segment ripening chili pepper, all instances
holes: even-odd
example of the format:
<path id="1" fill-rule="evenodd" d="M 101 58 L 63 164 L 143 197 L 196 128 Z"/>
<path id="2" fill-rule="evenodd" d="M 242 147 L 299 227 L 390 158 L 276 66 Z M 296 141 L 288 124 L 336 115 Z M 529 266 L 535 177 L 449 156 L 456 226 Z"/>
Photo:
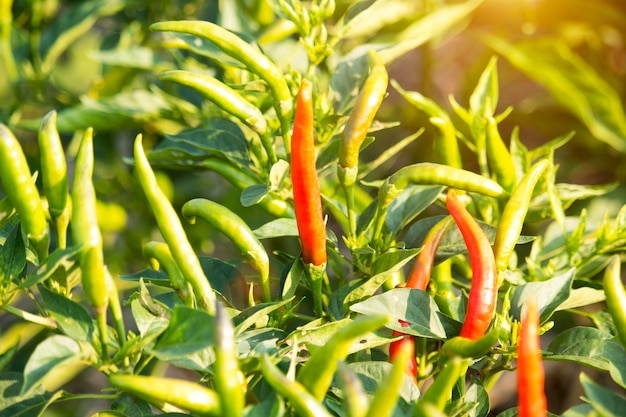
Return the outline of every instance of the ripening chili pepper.
<path id="1" fill-rule="evenodd" d="M 265 379 L 271 387 L 291 405 L 299 416 L 306 417 L 330 417 L 331 415 L 324 407 L 321 402 L 317 399 L 299 382 L 288 379 L 272 361 L 267 355 L 264 355 L 261 361 L 261 370 Z"/>
<path id="2" fill-rule="evenodd" d="M 39 193 L 35 185 L 27 162 L 18 140 L 6 126 L 0 123 L 0 178 L 6 194 L 19 217 L 23 231 L 35 250 L 41 264 L 47 258 L 50 240 L 49 230 L 44 210 Z"/>
<path id="3" fill-rule="evenodd" d="M 42 120 L 38 136 L 38 141 L 40 152 L 42 181 L 48 204 L 49 213 L 55 224 L 57 236 L 57 244 L 59 248 L 66 248 L 66 235 L 67 229 L 70 219 L 70 200 L 68 190 L 68 181 L 66 160 L 59 134 L 56 127 L 56 112 L 51 110 Z"/>
<path id="4" fill-rule="evenodd" d="M 373 50 L 369 52 L 370 71 L 360 92 L 343 132 L 339 155 L 339 177 L 344 186 L 352 185 L 356 179 L 358 167 L 358 159 L 360 148 L 363 142 L 386 93 L 388 82 L 388 73 L 380 56 Z"/>
<path id="5" fill-rule="evenodd" d="M 148 261 L 153 269 L 157 270 L 161 267 L 164 269 L 168 276 L 172 287 L 186 306 L 193 306 L 193 293 L 190 285 L 185 279 L 173 258 L 169 246 L 163 242 L 150 241 L 142 246 L 142 252 L 144 256 Z"/>
<path id="6" fill-rule="evenodd" d="M 195 253 L 188 240 L 179 218 L 171 204 L 159 186 L 154 173 L 143 150 L 142 141 L 142 136 L 138 135 L 134 144 L 134 153 L 137 177 L 153 212 L 159 228 L 164 239 L 170 248 L 172 255 L 184 277 L 192 286 L 199 306 L 209 313 L 214 313 L 215 295 Z"/>
<path id="7" fill-rule="evenodd" d="M 315 161 L 315 152 L 313 130 L 313 103 L 311 82 L 303 78 L 297 102 L 292 140 L 291 173 L 296 218 L 302 247 L 302 257 L 305 264 L 312 264 L 316 266 L 324 265 L 327 261 L 326 246 L 326 231 L 323 216 L 319 185 Z"/>
<path id="8" fill-rule="evenodd" d="M 361 337 L 380 328 L 389 322 L 389 317 L 385 315 L 374 315 L 370 316 L 362 316 L 354 320 L 350 323 L 333 334 L 323 346 L 313 352 L 309 359 L 301 369 L 296 379 L 319 401 L 323 399 L 327 391 L 330 386 L 339 361 L 346 358 L 353 343 Z"/>
<path id="9" fill-rule="evenodd" d="M 195 415 L 210 417 L 222 417 L 222 407 L 220 399 L 216 392 L 202 385 L 191 381 L 166 377 L 114 374 L 109 376 L 109 381 L 113 386 L 138 397 L 161 409 L 169 405 L 187 410 Z"/>
<path id="10" fill-rule="evenodd" d="M 315 162 L 315 154 L 313 120 L 314 116 L 312 89 L 311 82 L 303 78 L 296 106 L 292 140 L 291 162 L 290 167 L 296 220 L 302 248 L 302 258 L 310 278 L 312 287 L 314 310 L 319 317 L 323 314 L 322 297 L 322 287 L 327 259 L 326 246 L 326 229 L 322 211 L 321 195 Z"/>
<path id="11" fill-rule="evenodd" d="M 96 196 L 92 178 L 94 166 L 93 139 L 93 130 L 89 127 L 83 134 L 76 158 L 71 194 L 73 211 L 70 223 L 73 243 L 82 247 L 78 257 L 81 271 L 81 282 L 86 299 L 95 311 L 102 348 L 103 357 L 107 358 L 107 319 L 106 314 L 109 298 L 109 288 L 105 271 L 101 232 L 99 228 L 96 210 Z"/>
<path id="12" fill-rule="evenodd" d="M 195 218 L 199 217 L 208 222 L 227 236 L 237 247 L 241 252 L 244 258 L 260 273 L 263 292 L 267 302 L 271 300 L 269 276 L 270 268 L 269 259 L 266 250 L 243 219 L 229 209 L 215 202 L 205 199 L 193 199 L 185 203 L 182 208 L 182 214 L 191 224 L 195 223 Z"/>
<path id="13" fill-rule="evenodd" d="M 408 278 L 404 287 L 418 289 L 425 291 L 428 285 L 435 260 L 435 256 L 440 243 L 454 221 L 451 217 L 447 216 L 436 224 L 427 234 L 422 245 L 422 249 L 418 254 Z M 412 377 L 417 384 L 417 363 L 415 357 L 414 336 L 406 335 L 399 331 L 393 329 L 392 336 L 396 337 L 404 335 L 401 339 L 391 342 L 389 348 L 389 360 L 393 362 L 399 351 L 406 345 L 411 349 L 412 354 L 407 366 L 406 373 Z M 403 327 L 408 327 L 409 323 L 401 320 L 400 323 Z"/>
<path id="14" fill-rule="evenodd" d="M 460 230 L 468 250 L 472 272 L 472 281 L 465 318 L 461 329 L 460 336 L 475 340 L 483 336 L 488 328 L 495 311 L 497 296 L 497 276 L 494 255 L 486 234 L 459 200 L 454 190 L 450 189 L 447 193 L 446 205 Z"/>
<path id="15" fill-rule="evenodd" d="M 543 160 L 533 165 L 517 186 L 513 190 L 511 196 L 505 206 L 500 218 L 496 233 L 493 249 L 498 272 L 502 272 L 506 270 L 511 255 L 519 238 L 530 203 L 533 191 L 539 179 L 550 163 L 548 160 Z"/>
<path id="16" fill-rule="evenodd" d="M 521 321 L 521 327 L 517 352 L 518 356 L 517 360 L 518 406 L 518 415 L 521 417 L 545 417 L 547 414 L 547 404 L 544 389 L 544 372 L 540 348 L 538 328 L 539 328 L 539 311 L 535 300 L 532 298 L 527 301 Z"/>
<path id="17" fill-rule="evenodd" d="M 617 334 L 623 346 L 626 347 L 626 290 L 622 282 L 621 273 L 620 255 L 613 255 L 610 260 L 609 264 L 604 274 L 603 281 L 603 285 L 606 297 L 606 303 L 610 314 L 612 318 L 617 331 Z"/>
<path id="18" fill-rule="evenodd" d="M 233 324 L 227 314 L 224 306 L 217 299 L 216 304 L 215 327 L 215 360 L 212 365 L 215 388 L 220 398 L 222 407 L 222 417 L 241 417 L 245 404 L 245 387 L 243 381 L 243 375 L 240 370 L 238 358 L 239 349 L 236 343 Z"/>
<path id="19" fill-rule="evenodd" d="M 267 122 L 261 111 L 234 90 L 215 78 L 208 75 L 179 70 L 173 70 L 161 74 L 160 79 L 164 81 L 171 81 L 192 88 L 226 112 L 234 116 L 243 122 L 259 135 L 263 143 L 264 148 L 271 164 L 275 163 L 277 159 L 275 153 L 268 131 Z"/>
<path id="20" fill-rule="evenodd" d="M 243 63 L 249 71 L 254 73 L 266 82 L 274 99 L 274 106 L 278 115 L 285 145 L 288 154 L 290 143 L 290 118 L 293 107 L 293 102 L 289 88 L 283 74 L 267 56 L 235 34 L 216 24 L 206 21 L 172 21 L 168 22 L 161 22 L 151 25 L 150 29 L 156 31 L 170 31 L 194 35 L 209 40 L 227 54 Z"/>

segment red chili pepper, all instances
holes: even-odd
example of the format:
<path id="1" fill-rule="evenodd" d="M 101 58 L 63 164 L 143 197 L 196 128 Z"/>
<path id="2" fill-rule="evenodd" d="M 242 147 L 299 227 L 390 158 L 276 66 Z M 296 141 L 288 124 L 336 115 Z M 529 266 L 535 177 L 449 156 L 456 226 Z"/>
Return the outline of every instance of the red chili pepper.
<path id="1" fill-rule="evenodd" d="M 468 250 L 472 271 L 472 281 L 465 319 L 459 335 L 476 341 L 485 334 L 495 311 L 497 296 L 497 276 L 494 255 L 487 237 L 476 221 L 458 199 L 455 191 L 451 189 L 447 192 L 446 205 L 460 230 Z"/>
<path id="2" fill-rule="evenodd" d="M 315 163 L 315 152 L 313 130 L 314 113 L 312 95 L 312 87 L 310 81 L 303 79 L 299 93 L 295 113 L 295 118 L 292 139 L 291 172 L 296 220 L 302 247 L 302 256 L 304 263 L 320 266 L 327 262 L 326 246 L 326 231 L 322 211 L 320 191 Z"/>
<path id="3" fill-rule="evenodd" d="M 446 217 L 435 225 L 429 232 L 425 238 L 422 245 L 422 251 L 418 254 L 406 283 L 405 287 L 410 288 L 419 289 L 425 291 L 428 285 L 433 267 L 437 250 L 439 245 L 452 223 L 451 217 Z M 414 336 L 404 334 L 403 332 L 394 330 L 392 333 L 392 337 L 404 336 L 402 339 L 392 342 L 389 347 L 389 359 L 392 363 L 405 344 L 410 345 L 411 355 L 406 371 L 417 383 L 417 365 L 415 357 Z M 408 327 L 409 323 L 400 319 L 401 327 Z"/>
<path id="4" fill-rule="evenodd" d="M 520 338 L 517 349 L 518 356 L 517 361 L 518 405 L 518 417 L 545 417 L 547 414 L 547 404 L 544 389 L 544 372 L 540 348 L 538 328 L 539 326 L 539 311 L 535 300 L 531 298 L 527 303 L 522 317 L 521 324 Z"/>

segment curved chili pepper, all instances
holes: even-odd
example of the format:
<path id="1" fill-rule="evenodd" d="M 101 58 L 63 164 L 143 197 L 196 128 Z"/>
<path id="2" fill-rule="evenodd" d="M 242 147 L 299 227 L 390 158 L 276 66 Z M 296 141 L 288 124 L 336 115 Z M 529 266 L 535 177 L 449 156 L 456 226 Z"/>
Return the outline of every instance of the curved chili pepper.
<path id="1" fill-rule="evenodd" d="M 261 370 L 265 379 L 272 388 L 280 395 L 285 398 L 300 416 L 309 417 L 330 417 L 331 415 L 324 407 L 317 398 L 313 395 L 299 382 L 288 379 L 272 361 L 267 355 L 264 355 L 261 362 Z"/>
<path id="2" fill-rule="evenodd" d="M 517 361 L 518 405 L 518 415 L 521 417 L 539 417 L 547 415 L 547 404 L 544 389 L 544 371 L 542 361 L 542 357 L 540 349 L 538 328 L 539 326 L 539 311 L 535 300 L 531 297 L 526 304 L 522 318 L 519 343 L 517 349 L 518 356 Z"/>
<path id="3" fill-rule="evenodd" d="M 187 380 L 153 376 L 129 375 L 114 374 L 109 377 L 109 382 L 115 387 L 141 398 L 160 409 L 167 405 L 171 405 L 185 409 L 199 416 L 213 416 L 218 417 L 222 416 L 222 407 L 220 399 L 216 392 L 200 384 Z"/>
<path id="4" fill-rule="evenodd" d="M 488 353 L 493 345 L 497 342 L 500 335 L 500 328 L 494 327 L 481 337 L 475 340 L 460 336 L 457 336 L 447 340 L 441 347 L 440 352 L 442 355 L 451 356 L 456 356 L 464 358 L 476 358 L 481 357 Z"/>
<path id="5" fill-rule="evenodd" d="M 402 384 L 407 366 L 412 359 L 414 360 L 414 353 L 412 348 L 405 345 L 399 349 L 396 356 L 392 362 L 393 366 L 390 372 L 384 378 L 376 390 L 369 407 L 366 417 L 387 417 L 392 415 L 397 401 L 400 394 L 400 388 Z"/>
<path id="6" fill-rule="evenodd" d="M 418 254 L 406 283 L 404 287 L 418 289 L 425 291 L 428 285 L 435 260 L 435 256 L 440 243 L 453 222 L 452 217 L 445 217 L 434 226 L 428 233 L 423 242 L 421 252 Z M 396 341 L 391 342 L 389 348 L 389 359 L 392 363 L 405 344 L 411 349 L 412 354 L 407 366 L 406 373 L 412 377 L 415 382 L 417 382 L 417 363 L 415 357 L 414 336 L 406 335 L 400 331 L 392 330 L 392 337 L 404 336 L 403 338 Z M 408 327 L 409 323 L 401 320 L 400 323 L 403 327 Z"/>
<path id="7" fill-rule="evenodd" d="M 168 245 L 163 242 L 150 241 L 142 246 L 142 253 L 154 270 L 158 270 L 161 266 L 164 269 L 168 276 L 172 287 L 186 306 L 193 306 L 193 296 L 191 286 L 185 279 L 173 258 Z"/>
<path id="8" fill-rule="evenodd" d="M 289 154 L 290 139 L 289 120 L 293 106 L 291 94 L 284 75 L 267 56 L 235 34 L 216 24 L 206 21 L 172 21 L 170 22 L 161 22 L 153 24 L 149 29 L 157 31 L 170 31 L 194 35 L 211 41 L 226 53 L 244 64 L 246 68 L 257 75 L 267 83 L 274 99 L 274 106 L 278 115 L 286 149 Z"/>
<path id="9" fill-rule="evenodd" d="M 622 282 L 621 275 L 621 268 L 619 255 L 613 255 L 603 277 L 603 286 L 605 291 L 608 310 L 612 318 L 617 331 L 617 334 L 620 339 L 622 344 L 626 347 L 626 290 Z"/>
<path id="10" fill-rule="evenodd" d="M 215 202 L 205 199 L 197 198 L 199 199 L 193 199 L 184 204 L 182 208 L 182 214 L 190 223 L 194 224 L 196 216 L 201 218 L 211 224 L 227 236 L 238 248 L 241 252 L 243 256 L 260 274 L 262 287 L 266 302 L 271 300 L 269 276 L 270 268 L 269 259 L 266 250 L 243 219 L 229 209 Z"/>
<path id="11" fill-rule="evenodd" d="M 384 63 L 379 55 L 373 50 L 369 52 L 370 66 L 370 72 L 358 96 L 354 107 L 343 131 L 339 157 L 340 178 L 344 186 L 352 185 L 355 181 L 358 167 L 358 157 L 360 148 L 387 91 L 388 75 Z"/>
<path id="12" fill-rule="evenodd" d="M 313 353 L 309 359 L 301 369 L 298 375 L 297 379 L 319 402 L 323 399 L 331 383 L 339 362 L 347 357 L 350 348 L 357 339 L 380 328 L 389 322 L 389 317 L 385 315 L 374 315 L 370 316 L 362 316 L 356 319 L 332 335 L 328 341 L 321 347 Z"/>
<path id="13" fill-rule="evenodd" d="M 458 357 L 453 357 L 446 361 L 438 375 L 435 378 L 431 386 L 423 394 L 418 403 L 430 403 L 438 409 L 442 412 L 446 404 L 450 399 L 452 394 L 452 390 L 461 376 L 466 372 L 469 363 L 467 359 L 462 359 Z"/>
<path id="14" fill-rule="evenodd" d="M 210 313 L 214 313 L 215 295 L 195 253 L 188 240 L 179 218 L 171 204 L 159 186 L 154 173 L 143 150 L 142 136 L 138 135 L 134 144 L 134 153 L 137 176 L 155 217 L 160 231 L 164 239 L 169 246 L 173 257 L 186 280 L 191 284 L 198 303 L 204 310 Z"/>
<path id="15" fill-rule="evenodd" d="M 494 314 L 497 300 L 497 276 L 494 255 L 489 240 L 484 232 L 471 215 L 458 199 L 455 191 L 451 188 L 447 193 L 446 205 L 460 230 L 468 250 L 472 271 L 472 283 L 469 296 L 466 315 L 460 332 L 460 336 L 475 340 L 484 335 Z"/>
<path id="16" fill-rule="evenodd" d="M 519 238 L 534 189 L 539 179 L 549 164 L 549 160 L 544 160 L 534 164 L 517 186 L 513 189 L 512 194 L 505 206 L 500 218 L 496 233 L 493 250 L 495 258 L 497 271 L 502 272 L 506 270 L 511 255 Z"/>
<path id="17" fill-rule="evenodd" d="M 50 240 L 50 235 L 45 213 L 38 190 L 35 185 L 23 151 L 17 139 L 5 125 L 0 123 L 0 176 L 5 192 L 19 216 L 22 227 L 26 236 L 33 246 L 41 263 L 47 258 Z"/>

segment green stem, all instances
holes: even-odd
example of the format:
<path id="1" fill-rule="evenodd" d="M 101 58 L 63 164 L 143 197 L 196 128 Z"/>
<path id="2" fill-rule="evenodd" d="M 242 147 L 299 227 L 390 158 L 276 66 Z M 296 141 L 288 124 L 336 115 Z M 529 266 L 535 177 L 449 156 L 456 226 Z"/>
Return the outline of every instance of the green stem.
<path id="1" fill-rule="evenodd" d="M 57 330 L 57 325 L 54 319 L 46 317 L 39 316 L 23 310 L 17 308 L 10 305 L 5 305 L 0 308 L 8 313 L 20 318 L 26 321 L 43 326 L 44 327 L 53 330 Z"/>

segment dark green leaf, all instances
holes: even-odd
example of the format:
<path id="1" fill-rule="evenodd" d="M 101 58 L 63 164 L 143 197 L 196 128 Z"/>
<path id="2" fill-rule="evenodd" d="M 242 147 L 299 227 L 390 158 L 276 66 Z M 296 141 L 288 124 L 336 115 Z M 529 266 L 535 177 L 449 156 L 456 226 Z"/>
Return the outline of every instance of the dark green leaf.
<path id="1" fill-rule="evenodd" d="M 270 303 L 263 303 L 247 308 L 232 318 L 235 329 L 235 333 L 238 335 L 249 329 L 249 328 L 258 323 L 266 324 L 268 321 L 268 315 L 274 311 L 282 307 L 292 301 L 291 298 L 280 302 Z"/>
<path id="2" fill-rule="evenodd" d="M 356 373 L 360 380 L 366 393 L 373 396 L 381 381 L 390 371 L 392 367 L 390 363 L 379 361 L 373 362 L 359 362 L 351 363 L 348 365 L 351 370 Z M 415 385 L 407 375 L 405 378 L 400 389 L 400 398 L 409 403 L 417 401 L 420 395 L 419 391 Z"/>
<path id="3" fill-rule="evenodd" d="M 17 279 L 22 273 L 26 265 L 26 248 L 22 239 L 22 233 L 19 224 L 12 228 L 2 247 L 0 249 L 0 283 L 4 286 L 8 287 L 10 282 L 17 281 Z"/>
<path id="4" fill-rule="evenodd" d="M 88 353 L 84 352 L 78 342 L 66 336 L 60 335 L 53 335 L 45 340 L 37 346 L 25 365 L 24 372 L 24 382 L 21 391 L 22 394 L 30 392 L 34 388 L 52 371 L 59 368 L 79 363 L 84 361 Z"/>
<path id="5" fill-rule="evenodd" d="M 511 315 L 515 320 L 520 320 L 522 308 L 525 302 L 530 298 L 535 298 L 539 308 L 541 316 L 541 323 L 545 323 L 552 315 L 557 308 L 569 298 L 575 273 L 575 269 L 573 268 L 565 272 L 546 281 L 526 283 L 515 288 L 511 302 Z"/>
<path id="6" fill-rule="evenodd" d="M 404 288 L 397 288 L 369 298 L 350 307 L 351 310 L 362 314 L 388 314 L 394 318 L 386 327 L 416 336 L 438 339 L 444 339 L 458 335 L 460 324 L 442 314 L 434 300 L 428 293 L 420 290 Z M 409 327 L 402 327 L 398 320 L 409 322 Z"/>
<path id="7" fill-rule="evenodd" d="M 625 398 L 610 390 L 592 381 L 586 374 L 582 373 L 580 376 L 581 383 L 585 392 L 586 398 L 591 404 L 595 411 L 600 415 L 604 417 L 618 417 L 623 416 L 624 410 L 626 410 L 626 398 Z"/>
<path id="8" fill-rule="evenodd" d="M 244 189 L 241 194 L 240 201 L 243 207 L 249 207 L 259 203 L 268 193 L 268 187 L 264 184 L 255 184 Z"/>
<path id="9" fill-rule="evenodd" d="M 488 417 L 490 410 L 490 401 L 488 393 L 481 381 L 479 379 L 472 377 L 471 382 L 465 394 L 465 402 L 473 403 L 474 406 L 468 416 L 469 417 Z"/>
<path id="10" fill-rule="evenodd" d="M 304 267 L 301 257 L 299 257 L 293 261 L 290 268 L 285 277 L 284 284 L 283 283 L 281 294 L 283 299 L 289 298 L 294 296 L 296 292 L 301 281 L 306 282 L 307 277 L 307 273 Z"/>
<path id="11" fill-rule="evenodd" d="M 184 368 L 196 370 L 206 370 L 215 358 L 212 348 L 214 341 L 213 323 L 214 317 L 205 312 L 177 305 L 173 310 L 171 319 L 167 328 L 162 334 L 149 352 L 161 360 Z"/>
<path id="12" fill-rule="evenodd" d="M 82 247 L 80 246 L 73 246 L 63 249 L 57 249 L 47 258 L 45 262 L 29 273 L 25 280 L 20 285 L 21 288 L 26 288 L 44 281 L 50 277 L 60 268 L 64 268 L 68 270 L 71 263 L 72 263 L 71 259 L 79 252 Z"/>
<path id="13" fill-rule="evenodd" d="M 92 318 L 84 307 L 80 304 L 57 293 L 50 291 L 43 286 L 39 286 L 39 290 L 46 309 L 55 320 L 63 333 L 73 339 L 81 341 L 90 342 L 93 337 L 94 330 Z"/>
<path id="14" fill-rule="evenodd" d="M 23 375 L 18 373 L 2 373 L 0 376 L 0 417 L 28 417 L 37 416 L 46 409 L 49 403 L 53 398 L 53 394 L 47 391 L 40 386 L 25 394 L 21 394 L 21 388 L 24 384 Z"/>
<path id="15" fill-rule="evenodd" d="M 387 228 L 394 236 L 404 227 L 435 202 L 438 196 L 444 188 L 440 186 L 426 186 L 412 185 L 405 188 L 402 192 L 389 206 L 385 220 Z"/>

